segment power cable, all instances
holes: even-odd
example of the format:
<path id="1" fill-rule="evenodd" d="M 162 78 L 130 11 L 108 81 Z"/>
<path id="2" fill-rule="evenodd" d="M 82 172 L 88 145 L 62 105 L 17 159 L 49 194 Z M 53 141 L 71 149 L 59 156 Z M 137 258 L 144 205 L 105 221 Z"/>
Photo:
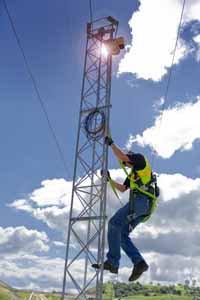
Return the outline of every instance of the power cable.
<path id="1" fill-rule="evenodd" d="M 49 129 L 54 140 L 61 160 L 65 171 L 67 174 L 70 178 L 68 168 L 60 145 L 54 129 L 49 118 L 44 102 L 40 94 L 39 90 L 37 86 L 36 81 L 33 74 L 24 51 L 18 34 L 17 33 L 15 26 L 6 3 L 6 0 L 3 0 L 3 2 L 4 8 L 9 20 L 19 48 L 23 57 L 27 71 L 29 75 L 36 93 L 37 97 L 38 100 L 41 106 L 43 112 L 48 124 Z"/>
<path id="2" fill-rule="evenodd" d="M 161 109 L 161 117 L 160 124 L 158 132 L 158 134 L 160 134 L 161 126 L 162 126 L 163 116 L 164 109 L 165 109 L 169 91 L 169 89 L 171 81 L 173 68 L 176 52 L 177 47 L 180 34 L 180 31 L 182 23 L 183 15 L 185 7 L 186 0 L 183 0 L 182 8 L 181 13 L 179 24 L 177 32 L 177 36 L 176 38 L 175 45 L 173 53 L 171 65 L 169 70 L 169 74 L 166 86 L 166 89 L 164 95 L 164 102 Z M 155 157 L 155 153 L 153 153 L 152 164 L 152 170 L 153 168 Z M 157 142 L 156 147 L 158 144 Z M 153 148 L 156 149 L 156 148 L 157 147 Z"/>
<path id="3" fill-rule="evenodd" d="M 85 119 L 85 122 L 84 127 L 88 138 L 95 140 L 101 139 L 104 134 L 105 128 L 105 115 L 103 111 L 101 111 L 97 108 L 96 108 L 89 113 Z"/>

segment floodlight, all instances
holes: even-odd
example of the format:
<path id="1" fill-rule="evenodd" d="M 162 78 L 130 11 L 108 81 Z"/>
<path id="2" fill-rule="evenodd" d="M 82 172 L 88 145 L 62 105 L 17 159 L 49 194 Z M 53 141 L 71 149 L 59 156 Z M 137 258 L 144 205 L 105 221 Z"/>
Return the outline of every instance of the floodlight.
<path id="1" fill-rule="evenodd" d="M 125 48 L 124 38 L 123 37 L 119 37 L 115 39 L 110 39 L 103 42 L 103 43 L 105 46 L 107 50 L 107 52 L 111 53 L 113 55 L 118 55 L 120 52 L 120 50 Z"/>

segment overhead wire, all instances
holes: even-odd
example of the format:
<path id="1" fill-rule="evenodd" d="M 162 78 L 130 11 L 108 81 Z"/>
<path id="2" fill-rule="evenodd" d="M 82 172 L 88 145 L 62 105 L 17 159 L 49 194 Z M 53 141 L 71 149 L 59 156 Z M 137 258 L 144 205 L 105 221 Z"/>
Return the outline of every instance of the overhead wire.
<path id="1" fill-rule="evenodd" d="M 160 125 L 158 130 L 158 134 L 160 134 L 160 132 L 163 120 L 163 116 L 164 110 L 166 106 L 166 103 L 168 99 L 169 89 L 171 82 L 173 68 L 176 52 L 177 47 L 180 34 L 180 33 L 182 22 L 184 10 L 185 8 L 186 0 L 183 0 L 183 1 L 180 18 L 179 24 L 178 26 L 176 39 L 174 48 L 173 53 L 171 64 L 169 71 L 168 79 L 167 80 L 166 89 L 164 95 L 164 100 L 163 104 L 161 108 L 161 114 Z M 154 147 L 155 151 L 153 152 L 152 165 L 152 169 L 153 169 L 155 157 L 156 147 L 159 144 L 157 143 Z"/>
<path id="2" fill-rule="evenodd" d="M 61 162 L 62 162 L 64 169 L 68 176 L 69 178 L 70 176 L 66 162 L 59 142 L 54 129 L 52 125 L 45 105 L 43 100 L 41 96 L 34 76 L 27 58 L 18 34 L 16 30 L 15 25 L 12 18 L 5 0 L 2 0 L 5 11 L 7 15 L 13 32 L 20 50 L 28 73 L 33 85 L 36 94 L 42 110 L 46 119 L 50 132 L 55 142 Z"/>

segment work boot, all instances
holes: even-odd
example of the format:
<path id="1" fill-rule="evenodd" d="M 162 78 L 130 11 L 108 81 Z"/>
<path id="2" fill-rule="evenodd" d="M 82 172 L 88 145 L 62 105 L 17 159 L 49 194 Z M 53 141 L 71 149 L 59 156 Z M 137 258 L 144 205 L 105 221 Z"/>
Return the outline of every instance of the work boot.
<path id="1" fill-rule="evenodd" d="M 131 276 L 129 277 L 129 281 L 134 281 L 138 279 L 142 274 L 143 272 L 147 271 L 149 267 L 145 261 L 143 260 L 141 261 L 134 266 Z"/>
<path id="2" fill-rule="evenodd" d="M 107 261 L 106 260 L 103 264 L 103 269 L 106 270 L 110 271 L 112 273 L 118 274 L 118 267 L 113 266 L 112 264 Z M 92 267 L 96 269 L 100 269 L 101 267 L 101 265 L 99 264 L 92 264 Z"/>

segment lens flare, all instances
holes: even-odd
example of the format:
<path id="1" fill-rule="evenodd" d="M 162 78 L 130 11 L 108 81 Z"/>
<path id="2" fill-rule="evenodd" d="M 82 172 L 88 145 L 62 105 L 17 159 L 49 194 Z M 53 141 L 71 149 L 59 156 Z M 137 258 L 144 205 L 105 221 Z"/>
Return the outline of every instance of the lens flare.
<path id="1" fill-rule="evenodd" d="M 107 57 L 108 55 L 108 50 L 104 44 L 102 44 L 101 48 L 101 52 L 104 57 Z"/>

